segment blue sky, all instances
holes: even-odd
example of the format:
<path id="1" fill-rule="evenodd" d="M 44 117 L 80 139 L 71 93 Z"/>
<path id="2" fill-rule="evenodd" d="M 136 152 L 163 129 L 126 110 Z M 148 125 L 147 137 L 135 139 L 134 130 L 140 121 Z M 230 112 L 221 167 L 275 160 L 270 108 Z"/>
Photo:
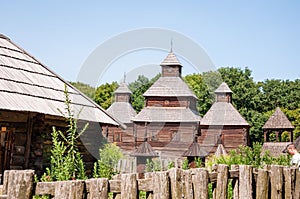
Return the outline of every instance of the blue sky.
<path id="1" fill-rule="evenodd" d="M 299 79 L 300 71 L 299 63 L 300 57 L 300 1 L 242 1 L 160 1 L 156 0 L 150 1 L 40 1 L 7 1 L 1 1 L 1 9 L 0 16 L 2 20 L 0 33 L 4 34 L 66 80 L 75 81 L 82 66 L 91 53 L 100 45 L 109 39 L 124 32 L 143 28 L 160 28 L 175 31 L 191 39 L 204 49 L 217 68 L 229 66 L 243 68 L 248 67 L 251 71 L 255 81 L 262 81 L 266 79 Z M 140 52 L 129 55 L 124 55 L 122 59 L 116 61 L 115 66 L 106 71 L 106 76 L 100 82 L 118 81 L 124 72 L 128 72 L 128 67 L 144 63 L 151 64 L 159 62 L 166 56 L 166 51 L 163 54 L 147 50 L 145 58 Z M 173 48 L 176 54 L 176 41 Z M 186 73 L 193 73 L 188 68 Z"/>

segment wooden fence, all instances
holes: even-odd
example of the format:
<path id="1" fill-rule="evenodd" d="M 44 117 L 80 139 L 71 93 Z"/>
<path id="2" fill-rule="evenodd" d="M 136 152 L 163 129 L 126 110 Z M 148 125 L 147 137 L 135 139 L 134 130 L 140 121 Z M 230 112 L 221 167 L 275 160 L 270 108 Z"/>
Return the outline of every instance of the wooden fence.
<path id="1" fill-rule="evenodd" d="M 85 198 L 89 199 L 106 198 L 111 194 L 113 198 L 130 199 L 134 199 L 139 198 L 139 191 L 145 191 L 147 199 L 180 199 L 184 198 L 193 199 L 204 199 L 208 198 L 219 199 L 224 199 L 228 197 L 228 184 L 230 183 L 232 187 L 232 198 L 237 199 L 269 199 L 267 198 L 278 199 L 287 198 L 296 199 L 300 198 L 300 172 L 295 168 L 272 165 L 264 169 L 254 169 L 250 166 L 244 165 L 233 166 L 229 169 L 227 165 L 216 165 L 213 171 L 209 172 L 204 168 L 185 170 L 175 168 L 163 172 L 145 173 L 145 178 L 139 180 L 136 174 L 123 174 L 118 176 L 117 179 L 110 180 L 103 178 L 83 180 L 48 182 L 42 182 L 34 183 L 34 170 L 9 170 L 5 171 L 4 176 L 2 194 L 0 198 L 28 199 L 33 197 L 34 194 L 39 195 L 46 195 L 48 194 L 57 199 L 77 199 Z"/>

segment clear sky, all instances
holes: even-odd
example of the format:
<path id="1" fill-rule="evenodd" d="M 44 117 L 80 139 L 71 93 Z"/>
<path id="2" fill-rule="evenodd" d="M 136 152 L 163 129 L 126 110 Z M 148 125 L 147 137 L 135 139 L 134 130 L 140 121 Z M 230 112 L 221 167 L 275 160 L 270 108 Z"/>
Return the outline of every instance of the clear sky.
<path id="1" fill-rule="evenodd" d="M 1 27 L 0 32 L 8 37 L 66 80 L 75 81 L 83 64 L 92 52 L 100 45 L 109 39 L 124 32 L 137 29 L 153 27 L 175 31 L 190 38 L 204 49 L 217 68 L 229 66 L 243 68 L 248 67 L 251 71 L 255 81 L 262 81 L 266 79 L 299 79 L 300 71 L 300 1 L 257 0 L 253 1 L 204 1 L 200 0 L 190 1 L 182 1 L 178 0 L 168 1 L 159 0 L 143 1 L 128 0 L 124 1 L 78 1 L 74 0 L 64 1 L 53 0 L 45 1 L 32 0 L 22 1 L 1 1 L 0 8 Z M 108 70 L 105 81 L 120 80 L 120 74 L 128 71 L 127 67 L 137 64 L 133 59 L 144 59 L 140 52 L 133 55 L 124 56 L 118 61 L 119 65 L 116 69 Z M 166 53 L 162 56 L 158 52 L 149 51 L 154 55 L 151 63 L 158 63 L 165 57 Z M 148 59 L 138 64 L 150 64 Z M 176 41 L 173 48 L 176 54 Z"/>

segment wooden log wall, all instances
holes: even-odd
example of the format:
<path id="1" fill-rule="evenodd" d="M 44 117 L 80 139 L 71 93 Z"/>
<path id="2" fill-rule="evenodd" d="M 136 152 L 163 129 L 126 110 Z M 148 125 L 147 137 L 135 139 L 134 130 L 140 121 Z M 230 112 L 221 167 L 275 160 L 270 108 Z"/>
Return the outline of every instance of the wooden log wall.
<path id="1" fill-rule="evenodd" d="M 247 145 L 248 141 L 248 135 L 246 127 L 240 126 L 241 127 L 235 126 L 224 126 L 218 127 L 202 126 L 201 129 L 201 133 L 199 137 L 198 138 L 198 143 L 208 145 L 214 146 L 217 142 L 221 142 L 226 150 L 227 151 L 229 151 L 233 149 L 237 149 L 240 145 Z M 212 154 L 216 151 L 211 151 L 211 155 Z"/>
<path id="2" fill-rule="evenodd" d="M 33 169 L 38 176 L 42 175 L 45 169 L 49 164 L 50 151 L 52 146 L 51 135 L 53 125 L 59 130 L 64 131 L 67 127 L 64 117 L 53 116 L 29 112 L 13 111 L 9 111 L 1 110 L 0 115 L 0 127 L 6 127 L 8 131 L 14 128 L 13 135 L 13 140 L 11 153 L 11 157 L 9 161 L 8 169 L 20 170 L 25 169 Z M 78 146 L 83 157 L 88 175 L 92 172 L 94 162 L 96 161 L 96 155 L 99 154 L 99 147 L 102 142 L 95 143 L 95 136 L 99 136 L 100 130 L 96 128 L 98 124 L 97 125 L 90 123 L 88 130 L 91 131 L 87 133 L 95 132 L 95 135 L 89 135 L 91 141 L 86 140 L 85 144 L 79 142 Z M 98 147 L 94 150 L 96 154 L 91 154 L 92 147 Z"/>
<path id="3" fill-rule="evenodd" d="M 229 168 L 227 165 L 217 165 L 211 172 L 203 168 L 184 170 L 176 168 L 161 172 L 146 173 L 144 179 L 139 179 L 135 173 L 129 174 L 123 174 L 113 180 L 109 180 L 105 178 L 82 180 L 51 182 L 39 182 L 35 184 L 33 181 L 34 171 L 30 170 L 13 170 L 5 172 L 3 188 L 1 198 L 29 199 L 34 195 L 51 195 L 55 198 L 83 198 L 85 197 L 89 199 L 106 198 L 111 194 L 116 198 L 138 199 L 141 191 L 146 192 L 146 199 L 176 199 L 180 198 L 197 199 L 206 199 L 210 198 L 217 199 L 224 199 L 228 198 L 228 188 L 229 184 L 233 187 L 231 197 L 235 199 L 247 199 L 290 198 L 298 199 L 300 191 L 299 180 L 300 174 L 299 170 L 295 168 L 272 165 L 266 169 L 255 169 L 247 165 L 240 165 Z"/>

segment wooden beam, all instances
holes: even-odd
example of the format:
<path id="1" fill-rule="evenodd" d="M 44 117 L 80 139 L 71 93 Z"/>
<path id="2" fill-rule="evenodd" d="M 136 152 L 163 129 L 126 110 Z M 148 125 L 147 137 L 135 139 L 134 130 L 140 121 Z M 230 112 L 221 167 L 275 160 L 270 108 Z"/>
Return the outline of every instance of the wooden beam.
<path id="1" fill-rule="evenodd" d="M 32 136 L 33 124 L 33 113 L 29 113 L 28 115 L 27 126 L 27 135 L 26 133 L 27 137 L 26 142 L 25 154 L 24 159 L 25 157 L 24 168 L 25 169 L 27 169 L 28 168 L 30 152 L 31 140 Z"/>

